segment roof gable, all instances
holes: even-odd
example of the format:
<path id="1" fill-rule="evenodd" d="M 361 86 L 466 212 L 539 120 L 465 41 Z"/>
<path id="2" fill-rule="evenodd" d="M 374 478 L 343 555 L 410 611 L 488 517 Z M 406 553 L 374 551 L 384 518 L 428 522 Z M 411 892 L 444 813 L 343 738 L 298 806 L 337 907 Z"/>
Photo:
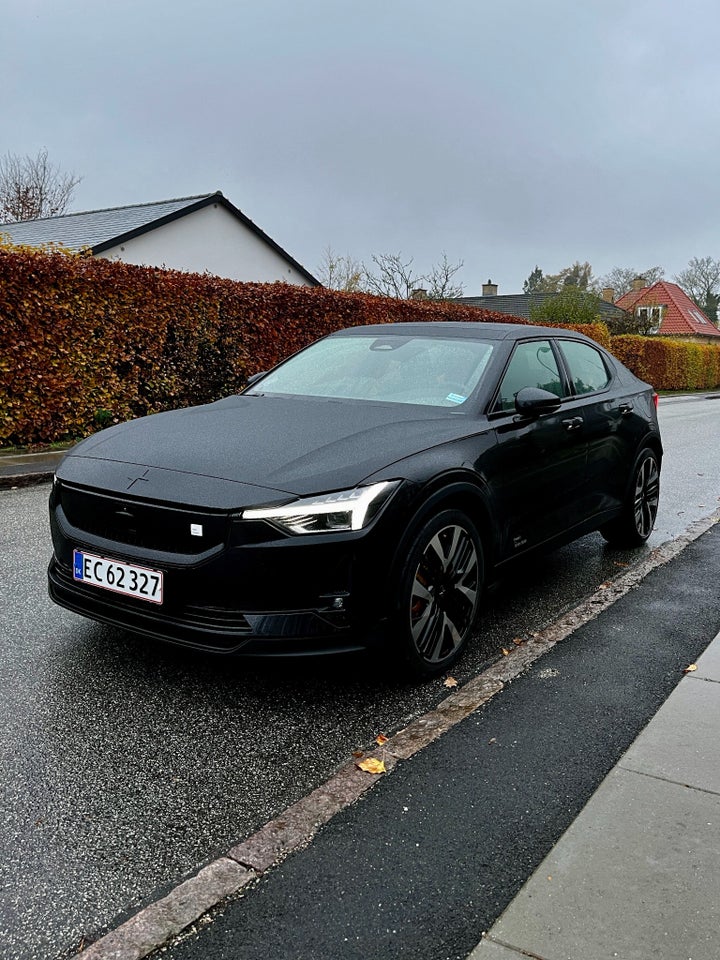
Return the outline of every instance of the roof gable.
<path id="1" fill-rule="evenodd" d="M 56 217 L 0 224 L 0 232 L 9 235 L 13 243 L 35 245 L 57 243 L 74 250 L 89 248 L 95 253 L 124 239 L 129 235 L 159 226 L 158 221 L 167 222 L 168 217 L 187 214 L 190 207 L 195 208 L 198 201 L 205 201 L 211 194 L 194 197 L 68 214 Z"/>
<path id="2" fill-rule="evenodd" d="M 58 244 L 73 250 L 88 248 L 96 255 L 212 204 L 221 205 L 254 234 L 290 264 L 313 285 L 320 286 L 320 282 L 235 206 L 218 191 L 213 193 L 163 201 L 70 214 L 49 218 L 0 224 L 0 235 L 7 235 L 13 243 L 35 246 Z"/>
<path id="3" fill-rule="evenodd" d="M 657 306 L 664 305 L 666 309 L 659 332 L 663 335 L 696 335 L 712 337 L 720 337 L 720 331 L 690 298 L 677 284 L 665 280 L 661 280 L 638 291 L 630 291 L 618 299 L 617 305 L 629 311 L 642 306 Z"/>

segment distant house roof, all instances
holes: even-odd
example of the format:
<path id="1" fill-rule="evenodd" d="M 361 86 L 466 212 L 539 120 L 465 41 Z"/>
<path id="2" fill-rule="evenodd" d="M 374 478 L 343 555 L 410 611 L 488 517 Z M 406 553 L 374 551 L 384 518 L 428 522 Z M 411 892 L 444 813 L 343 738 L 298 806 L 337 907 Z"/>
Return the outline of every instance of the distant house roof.
<path id="1" fill-rule="evenodd" d="M 74 250 L 89 249 L 95 255 L 212 204 L 222 206 L 305 277 L 311 285 L 319 286 L 320 282 L 235 206 L 219 192 L 164 201 L 69 214 L 57 217 L 0 224 L 0 233 L 8 236 L 13 243 L 39 246 L 55 243 Z"/>
<path id="2" fill-rule="evenodd" d="M 698 335 L 708 337 L 720 337 L 720 331 L 680 287 L 672 282 L 662 280 L 638 290 L 632 290 L 618 299 L 617 305 L 630 312 L 641 306 L 658 306 L 662 305 L 666 307 L 659 331 L 660 335 Z"/>
<path id="3" fill-rule="evenodd" d="M 537 306 L 557 295 L 549 292 L 535 292 L 530 294 L 495 295 L 489 296 L 455 298 L 454 302 L 469 306 L 487 309 L 503 314 L 530 319 L 530 311 L 532 306 Z M 617 305 L 605 300 L 599 300 L 598 309 L 602 319 L 609 320 L 618 319 L 624 317 L 624 310 Z"/>

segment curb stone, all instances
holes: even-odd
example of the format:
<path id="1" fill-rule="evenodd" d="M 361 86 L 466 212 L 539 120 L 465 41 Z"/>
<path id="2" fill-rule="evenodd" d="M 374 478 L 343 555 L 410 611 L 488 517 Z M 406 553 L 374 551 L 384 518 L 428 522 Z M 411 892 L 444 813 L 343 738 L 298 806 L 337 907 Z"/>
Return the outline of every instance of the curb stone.
<path id="1" fill-rule="evenodd" d="M 0 476 L 0 490 L 7 489 L 14 489 L 32 486 L 52 481 L 54 471 L 44 471 L 42 472 Z"/>
<path id="2" fill-rule="evenodd" d="M 212 907 L 238 892 L 258 875 L 228 858 L 220 858 L 206 867 L 193 877 L 177 886 L 169 895 L 142 910 L 125 923 L 83 951 L 81 956 L 87 960 L 134 960 L 147 954 L 195 921 Z"/>
<path id="3" fill-rule="evenodd" d="M 344 767 L 324 784 L 287 809 L 276 819 L 268 823 L 248 839 L 230 850 L 228 856 L 259 874 L 263 873 L 287 857 L 293 851 L 307 844 L 322 825 L 327 822 L 337 813 L 355 801 L 374 785 L 377 778 L 358 769 L 352 764 Z M 392 772 L 397 762 L 394 757 L 385 755 L 384 759 L 387 773 Z"/>

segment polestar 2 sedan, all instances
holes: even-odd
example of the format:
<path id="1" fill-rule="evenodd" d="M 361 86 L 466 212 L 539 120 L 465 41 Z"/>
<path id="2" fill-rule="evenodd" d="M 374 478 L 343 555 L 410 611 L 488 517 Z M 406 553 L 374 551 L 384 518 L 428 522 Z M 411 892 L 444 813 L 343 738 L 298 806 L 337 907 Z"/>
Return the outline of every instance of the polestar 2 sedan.
<path id="1" fill-rule="evenodd" d="M 56 471 L 49 504 L 54 553 L 48 571 L 52 600 L 75 612 L 146 636 L 211 651 L 254 656 L 317 654 L 370 648 L 392 655 L 414 676 L 439 675 L 455 661 L 472 638 L 486 585 L 520 557 L 599 531 L 611 545 L 640 546 L 650 536 L 657 512 L 662 451 L 654 391 L 593 340 L 569 330 L 518 324 L 426 322 L 353 327 L 330 334 L 251 381 L 243 392 L 205 405 L 153 415 L 108 428 L 73 447 Z"/>

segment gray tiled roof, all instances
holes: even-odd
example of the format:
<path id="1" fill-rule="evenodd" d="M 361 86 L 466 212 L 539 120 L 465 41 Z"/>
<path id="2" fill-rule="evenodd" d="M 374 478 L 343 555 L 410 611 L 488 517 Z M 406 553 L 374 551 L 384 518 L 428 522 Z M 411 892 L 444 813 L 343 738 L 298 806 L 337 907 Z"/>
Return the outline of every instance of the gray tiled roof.
<path id="1" fill-rule="evenodd" d="M 55 217 L 0 225 L 0 233 L 8 236 L 13 243 L 35 246 L 50 243 L 57 243 L 74 250 L 84 247 L 94 248 L 179 211 L 214 194 L 204 194 L 192 197 L 71 214 Z"/>
<path id="2" fill-rule="evenodd" d="M 220 191 L 212 193 L 165 201 L 86 212 L 29 221 L 0 224 L 0 235 L 6 235 L 13 243 L 40 246 L 55 243 L 74 250 L 90 248 L 93 254 L 99 254 L 123 241 L 140 235 L 211 204 L 222 206 L 306 278 L 311 286 L 319 286 L 320 282 L 241 211 L 226 199 Z"/>
<path id="3" fill-rule="evenodd" d="M 456 298 L 455 302 L 468 306 L 482 308 L 500 313 L 529 319 L 531 306 L 540 304 L 556 295 L 548 292 L 538 292 L 530 294 L 519 294 Z M 599 300 L 599 311 L 602 318 L 611 320 L 624 316 L 624 310 L 607 301 Z"/>

